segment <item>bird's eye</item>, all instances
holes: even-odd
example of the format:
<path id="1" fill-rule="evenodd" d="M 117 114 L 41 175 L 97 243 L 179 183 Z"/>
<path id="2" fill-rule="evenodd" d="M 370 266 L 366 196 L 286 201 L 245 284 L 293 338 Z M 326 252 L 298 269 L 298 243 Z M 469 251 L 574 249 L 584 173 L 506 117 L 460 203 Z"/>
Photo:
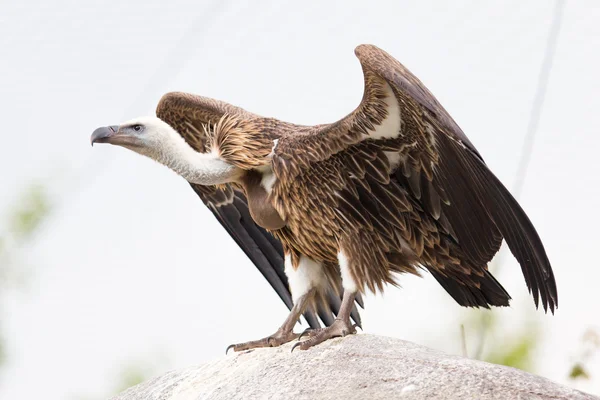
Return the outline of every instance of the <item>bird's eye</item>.
<path id="1" fill-rule="evenodd" d="M 140 125 L 134 125 L 133 127 L 134 131 L 139 132 L 142 130 L 142 126 Z"/>

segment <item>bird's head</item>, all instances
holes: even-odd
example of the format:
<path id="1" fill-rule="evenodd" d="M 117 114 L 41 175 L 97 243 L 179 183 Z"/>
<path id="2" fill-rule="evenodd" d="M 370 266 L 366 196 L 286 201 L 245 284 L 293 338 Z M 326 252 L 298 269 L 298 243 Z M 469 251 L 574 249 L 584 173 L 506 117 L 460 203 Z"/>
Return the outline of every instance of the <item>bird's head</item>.
<path id="1" fill-rule="evenodd" d="M 180 134 L 164 121 L 156 117 L 141 117 L 126 122 L 118 126 L 109 126 L 96 129 L 91 135 L 91 143 L 107 143 L 120 146 L 152 159 L 168 167 L 190 182 L 205 185 L 223 184 L 235 181 L 240 177 L 241 169 L 215 152 L 200 153 L 191 147 Z"/>
<path id="2" fill-rule="evenodd" d="M 100 143 L 107 143 L 127 148 L 138 153 L 152 158 L 157 159 L 164 150 L 181 141 L 181 137 L 166 123 L 160 119 L 155 117 L 141 117 L 126 122 L 117 126 L 107 126 L 96 129 L 92 134 L 91 139 L 91 144 Z"/>

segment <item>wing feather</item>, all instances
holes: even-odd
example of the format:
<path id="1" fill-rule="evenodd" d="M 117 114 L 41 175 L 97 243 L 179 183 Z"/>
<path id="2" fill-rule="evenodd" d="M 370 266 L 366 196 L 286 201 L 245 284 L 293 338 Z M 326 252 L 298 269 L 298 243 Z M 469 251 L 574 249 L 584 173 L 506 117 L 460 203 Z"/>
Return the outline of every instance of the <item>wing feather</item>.
<path id="1" fill-rule="evenodd" d="M 381 49 L 371 45 L 360 45 L 355 51 L 363 69 L 365 84 L 362 102 L 353 112 L 335 123 L 315 127 L 280 139 L 273 157 L 273 169 L 280 179 L 292 179 L 303 170 L 330 159 L 339 152 L 348 152 L 351 160 L 347 169 L 352 174 L 357 187 L 363 188 L 374 196 L 388 220 L 399 222 L 403 220 L 395 216 L 400 210 L 383 188 L 389 186 L 388 182 L 402 186 L 431 218 L 418 222 L 429 229 L 433 220 L 438 231 L 448 235 L 456 246 L 460 247 L 464 264 L 461 269 L 466 274 L 482 277 L 478 283 L 494 291 L 498 304 L 505 293 L 487 271 L 487 264 L 498 251 L 504 238 L 521 267 L 525 280 L 537 307 L 540 299 L 544 309 L 554 311 L 558 303 L 556 284 L 551 266 L 540 238 L 528 217 L 510 193 L 488 168 L 479 153 L 454 120 L 425 86 L 403 65 Z M 485 298 L 480 292 L 457 292 L 461 286 L 443 280 L 443 287 L 463 304 L 481 304 Z M 376 165 L 371 162 L 357 162 L 357 157 L 370 158 L 365 148 L 372 149 L 374 143 L 389 155 L 390 165 Z M 357 206 L 344 208 L 349 216 L 356 214 Z M 379 183 L 370 187 L 365 183 L 367 179 Z M 420 235 L 414 243 L 422 251 Z M 402 229 L 413 228 L 396 223 Z M 444 269 L 443 264 L 432 268 Z M 436 274 L 438 281 L 444 275 Z"/>

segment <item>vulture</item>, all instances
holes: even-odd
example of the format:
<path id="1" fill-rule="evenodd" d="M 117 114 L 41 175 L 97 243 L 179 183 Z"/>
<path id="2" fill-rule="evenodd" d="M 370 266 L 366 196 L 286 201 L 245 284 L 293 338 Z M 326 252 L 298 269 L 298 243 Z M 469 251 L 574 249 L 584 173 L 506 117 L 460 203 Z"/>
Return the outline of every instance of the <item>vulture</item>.
<path id="1" fill-rule="evenodd" d="M 360 45 L 354 50 L 364 73 L 364 94 L 358 107 L 337 122 L 312 126 L 299 125 L 261 116 L 218 100 L 180 92 L 166 93 L 159 101 L 155 116 L 137 118 L 116 126 L 100 127 L 93 132 L 90 142 L 119 145 L 161 163 L 185 179 L 290 309 L 290 314 L 275 333 L 265 338 L 229 346 L 237 351 L 278 345 L 306 335 L 293 346 L 305 350 L 330 338 L 355 333 L 361 319 L 356 305 L 362 306 L 362 293 L 382 291 L 387 284 L 396 285 L 399 275 L 427 270 L 460 306 L 471 307 L 509 306 L 510 296 L 487 268 L 504 239 L 519 264 L 535 305 L 553 313 L 558 304 L 556 282 L 544 246 L 530 219 L 500 180 L 492 172 L 470 140 L 423 83 L 391 55 L 373 45 Z M 310 327 L 300 336 L 292 330 L 303 314 Z"/>

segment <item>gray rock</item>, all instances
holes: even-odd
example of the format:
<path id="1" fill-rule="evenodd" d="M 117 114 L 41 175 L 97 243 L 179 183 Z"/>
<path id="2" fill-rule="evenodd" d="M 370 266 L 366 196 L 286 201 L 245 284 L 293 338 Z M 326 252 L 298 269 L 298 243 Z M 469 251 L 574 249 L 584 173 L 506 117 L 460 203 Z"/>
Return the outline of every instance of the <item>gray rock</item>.
<path id="1" fill-rule="evenodd" d="M 112 400 L 273 399 L 478 399 L 594 399 L 598 398 L 516 369 L 450 355 L 398 339 L 362 334 L 344 338 L 334 339 L 306 351 L 297 350 L 290 354 L 290 344 L 277 348 L 260 349 L 236 354 L 230 354 L 222 359 L 199 366 L 171 372 L 133 387 L 116 396 Z"/>

